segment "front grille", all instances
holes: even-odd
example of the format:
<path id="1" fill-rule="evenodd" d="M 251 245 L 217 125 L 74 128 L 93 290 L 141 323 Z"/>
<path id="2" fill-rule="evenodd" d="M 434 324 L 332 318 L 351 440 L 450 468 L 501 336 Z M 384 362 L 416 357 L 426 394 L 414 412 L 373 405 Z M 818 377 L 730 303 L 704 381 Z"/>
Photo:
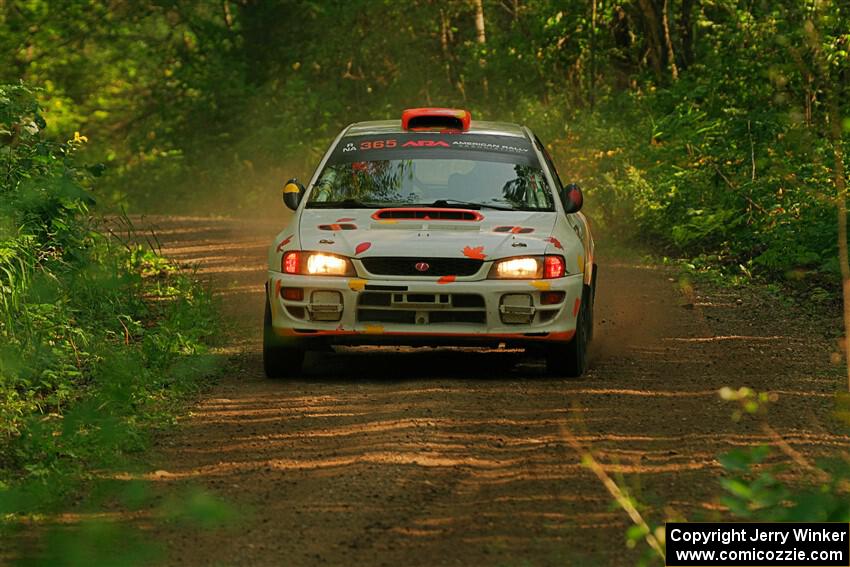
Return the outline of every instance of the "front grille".
<path id="1" fill-rule="evenodd" d="M 484 260 L 465 258 L 428 258 L 406 257 L 370 257 L 361 259 L 362 264 L 368 272 L 375 275 L 382 275 L 428 277 L 453 275 L 461 277 L 475 275 L 480 269 Z M 428 269 L 424 271 L 417 270 L 416 265 L 421 263 L 428 264 Z"/>
<path id="2" fill-rule="evenodd" d="M 475 294 L 427 293 L 400 293 L 367 291 L 360 294 L 357 315 L 358 321 L 364 323 L 392 323 L 408 325 L 425 326 L 431 324 L 454 323 L 479 324 L 483 325 L 487 322 L 485 301 L 482 296 Z"/>

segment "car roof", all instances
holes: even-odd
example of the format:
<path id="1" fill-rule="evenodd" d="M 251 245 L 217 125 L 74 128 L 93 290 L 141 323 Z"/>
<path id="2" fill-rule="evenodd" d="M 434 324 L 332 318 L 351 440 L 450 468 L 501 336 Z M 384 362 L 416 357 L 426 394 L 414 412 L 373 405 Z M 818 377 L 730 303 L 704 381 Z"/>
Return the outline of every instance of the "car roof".
<path id="1" fill-rule="evenodd" d="M 478 134 L 495 135 L 528 138 L 524 128 L 514 123 L 472 120 L 469 129 L 462 133 L 467 134 Z M 402 129 L 400 120 L 361 121 L 351 124 L 345 131 L 345 137 L 350 136 L 377 134 L 398 134 L 408 132 Z"/>

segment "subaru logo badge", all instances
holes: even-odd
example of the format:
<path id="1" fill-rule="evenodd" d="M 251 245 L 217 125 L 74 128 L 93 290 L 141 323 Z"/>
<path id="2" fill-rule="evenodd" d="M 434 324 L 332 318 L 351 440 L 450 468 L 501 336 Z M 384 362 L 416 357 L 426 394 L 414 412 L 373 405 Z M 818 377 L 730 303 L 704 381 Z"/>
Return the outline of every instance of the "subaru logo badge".
<path id="1" fill-rule="evenodd" d="M 425 272 L 429 270 L 430 269 L 430 265 L 428 263 L 424 262 L 419 262 L 415 264 L 415 269 L 420 272 Z"/>

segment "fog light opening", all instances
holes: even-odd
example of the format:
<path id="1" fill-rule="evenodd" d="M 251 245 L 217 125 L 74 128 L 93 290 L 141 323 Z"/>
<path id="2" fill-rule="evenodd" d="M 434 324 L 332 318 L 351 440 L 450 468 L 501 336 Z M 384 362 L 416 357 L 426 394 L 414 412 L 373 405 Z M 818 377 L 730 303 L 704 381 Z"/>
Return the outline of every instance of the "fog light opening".
<path id="1" fill-rule="evenodd" d="M 342 296 L 338 291 L 327 291 L 314 291 L 311 295 L 310 302 L 307 307 L 311 320 L 316 321 L 335 322 L 341 320 L 343 308 Z"/>
<path id="2" fill-rule="evenodd" d="M 506 324 L 530 324 L 533 320 L 536 309 L 533 307 L 531 294 L 505 294 L 502 297 L 499 309 L 502 322 Z"/>

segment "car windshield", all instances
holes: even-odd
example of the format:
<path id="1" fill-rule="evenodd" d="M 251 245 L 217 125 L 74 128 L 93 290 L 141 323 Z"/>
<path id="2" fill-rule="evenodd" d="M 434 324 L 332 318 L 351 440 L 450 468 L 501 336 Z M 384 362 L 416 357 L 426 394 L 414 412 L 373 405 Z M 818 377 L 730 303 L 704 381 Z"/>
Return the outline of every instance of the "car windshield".
<path id="1" fill-rule="evenodd" d="M 550 211 L 554 210 L 552 193 L 539 166 L 481 160 L 417 158 L 346 162 L 326 166 L 310 194 L 307 206 L 312 208 L 349 207 L 428 206 L 484 208 L 519 210 Z"/>

